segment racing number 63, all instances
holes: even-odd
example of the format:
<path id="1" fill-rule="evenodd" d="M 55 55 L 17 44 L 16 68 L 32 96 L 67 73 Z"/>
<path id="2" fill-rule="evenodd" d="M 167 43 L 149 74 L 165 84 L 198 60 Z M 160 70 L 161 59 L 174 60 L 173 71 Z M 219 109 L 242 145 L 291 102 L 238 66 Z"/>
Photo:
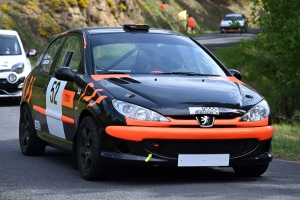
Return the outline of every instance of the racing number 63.
<path id="1" fill-rule="evenodd" d="M 50 102 L 55 104 L 56 106 L 57 104 L 56 97 L 57 95 L 58 90 L 59 92 L 60 84 L 62 84 L 58 81 L 54 81 L 51 88 L 50 101 Z"/>

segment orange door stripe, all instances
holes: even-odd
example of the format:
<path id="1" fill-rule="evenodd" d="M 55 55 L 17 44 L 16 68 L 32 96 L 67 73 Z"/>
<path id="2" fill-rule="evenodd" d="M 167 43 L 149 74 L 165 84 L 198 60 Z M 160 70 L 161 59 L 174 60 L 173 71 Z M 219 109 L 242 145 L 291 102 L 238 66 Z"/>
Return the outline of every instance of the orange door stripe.
<path id="1" fill-rule="evenodd" d="M 114 137 L 126 140 L 137 141 L 141 141 L 144 139 L 247 139 L 254 138 L 260 140 L 266 140 L 271 138 L 274 131 L 274 127 L 270 126 L 259 127 L 243 128 L 181 128 L 159 127 L 147 127 L 125 126 L 108 126 L 106 129 L 107 134 Z"/>
<path id="2" fill-rule="evenodd" d="M 43 108 L 35 105 L 33 105 L 33 109 L 38 112 L 44 115 L 46 115 L 46 109 Z"/>
<path id="3" fill-rule="evenodd" d="M 72 124 L 76 123 L 73 121 L 75 120 L 69 117 L 67 117 L 63 115 L 61 115 L 60 120 L 67 123 Z M 35 105 L 33 107 L 34 110 L 46 116 L 46 109 L 43 108 Z M 56 116 L 55 118 L 57 118 Z"/>
<path id="4" fill-rule="evenodd" d="M 67 107 L 72 108 L 74 107 L 74 100 L 75 92 L 73 91 L 68 90 L 64 89 L 62 96 L 62 105 Z"/>
<path id="5" fill-rule="evenodd" d="M 74 119 L 67 117 L 62 115 L 61 118 L 62 121 L 70 124 L 74 124 Z"/>

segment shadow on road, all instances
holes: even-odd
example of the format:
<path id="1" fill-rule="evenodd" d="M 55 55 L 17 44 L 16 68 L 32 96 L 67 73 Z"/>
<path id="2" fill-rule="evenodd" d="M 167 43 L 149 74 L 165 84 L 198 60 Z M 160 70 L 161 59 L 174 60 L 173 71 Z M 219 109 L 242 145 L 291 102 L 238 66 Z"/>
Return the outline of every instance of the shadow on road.
<path id="1" fill-rule="evenodd" d="M 20 98 L 0 98 L 0 107 L 4 107 L 19 106 L 20 104 Z"/>

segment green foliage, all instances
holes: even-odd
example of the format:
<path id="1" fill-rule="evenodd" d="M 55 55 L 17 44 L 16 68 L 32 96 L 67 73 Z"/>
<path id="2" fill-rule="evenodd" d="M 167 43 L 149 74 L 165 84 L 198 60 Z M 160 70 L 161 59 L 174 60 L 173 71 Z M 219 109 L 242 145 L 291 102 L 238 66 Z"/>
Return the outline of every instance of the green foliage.
<path id="1" fill-rule="evenodd" d="M 255 5 L 252 10 L 253 22 L 259 26 L 263 31 L 262 34 L 255 37 L 255 45 L 260 55 L 268 60 L 269 64 L 265 70 L 265 73 L 271 74 L 275 80 L 273 84 L 270 88 L 270 92 L 272 97 L 273 110 L 272 110 L 275 120 L 280 121 L 283 119 L 292 119 L 295 110 L 300 110 L 300 83 L 298 79 L 300 72 L 299 64 L 300 62 L 300 57 L 298 52 L 300 48 L 300 37 L 299 16 L 300 0 L 277 0 L 275 4 L 273 0 L 262 0 L 260 4 L 259 0 L 255 0 Z"/>
<path id="2" fill-rule="evenodd" d="M 234 18 L 231 20 L 230 26 L 232 29 L 241 28 L 241 26 L 239 22 L 239 21 Z"/>
<path id="3" fill-rule="evenodd" d="M 80 7 L 84 8 L 88 7 L 89 1 L 87 0 L 78 0 L 78 3 Z"/>
<path id="4" fill-rule="evenodd" d="M 68 11 L 69 5 L 67 1 L 68 0 L 49 0 L 45 2 L 45 6 L 46 4 L 50 9 L 52 11 L 59 12 Z"/>

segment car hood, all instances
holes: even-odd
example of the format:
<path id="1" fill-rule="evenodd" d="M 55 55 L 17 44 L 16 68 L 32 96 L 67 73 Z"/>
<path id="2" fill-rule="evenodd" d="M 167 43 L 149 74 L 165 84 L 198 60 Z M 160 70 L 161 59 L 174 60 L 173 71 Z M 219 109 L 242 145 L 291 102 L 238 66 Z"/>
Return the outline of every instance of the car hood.
<path id="1" fill-rule="evenodd" d="M 16 55 L 10 56 L 0 55 L 0 69 L 2 70 L 6 70 L 4 69 L 10 70 L 13 65 L 21 62 L 25 63 L 25 61 L 27 62 L 22 55 Z"/>
<path id="2" fill-rule="evenodd" d="M 131 75 L 131 78 L 110 78 L 103 80 L 101 84 L 106 86 L 105 87 L 114 98 L 136 104 L 156 111 L 164 115 L 190 115 L 189 108 L 194 107 L 218 107 L 220 114 L 225 113 L 233 113 L 241 115 L 262 100 L 262 96 L 248 86 L 233 77 L 208 77 L 177 75 Z"/>

